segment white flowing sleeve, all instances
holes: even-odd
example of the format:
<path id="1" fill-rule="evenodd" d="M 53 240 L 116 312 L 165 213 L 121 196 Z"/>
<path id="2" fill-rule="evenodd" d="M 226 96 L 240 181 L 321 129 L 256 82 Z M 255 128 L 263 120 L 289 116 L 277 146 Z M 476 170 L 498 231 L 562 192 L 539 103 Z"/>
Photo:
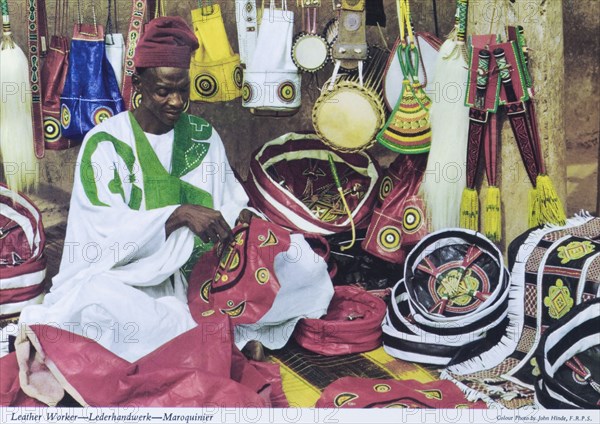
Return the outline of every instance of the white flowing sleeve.
<path id="1" fill-rule="evenodd" d="M 94 148 L 84 141 L 77 163 L 71 200 L 64 248 L 59 273 L 53 281 L 52 291 L 57 291 L 68 282 L 85 280 L 90 276 L 108 272 L 112 278 L 134 286 L 150 286 L 159 284 L 179 269 L 190 256 L 193 246 L 193 234 L 185 227 L 172 233 L 169 238 L 165 238 L 165 224 L 177 205 L 148 210 L 144 210 L 141 188 L 143 179 L 139 168 L 129 168 L 113 143 L 107 141 L 98 143 Z M 137 202 L 139 210 L 132 209 L 129 204 Z M 87 153 L 88 159 L 81 163 Z"/>
<path id="2" fill-rule="evenodd" d="M 198 169 L 199 173 L 194 173 L 193 179 L 190 179 L 190 183 L 197 185 L 199 179 L 208 183 L 209 190 L 213 196 L 213 205 L 214 209 L 219 210 L 228 224 L 233 228 L 234 224 L 242 209 L 248 208 L 248 197 L 240 182 L 237 179 L 228 161 L 223 143 L 219 135 L 213 127 L 213 132 L 210 140 L 210 146 L 208 154 Z"/>

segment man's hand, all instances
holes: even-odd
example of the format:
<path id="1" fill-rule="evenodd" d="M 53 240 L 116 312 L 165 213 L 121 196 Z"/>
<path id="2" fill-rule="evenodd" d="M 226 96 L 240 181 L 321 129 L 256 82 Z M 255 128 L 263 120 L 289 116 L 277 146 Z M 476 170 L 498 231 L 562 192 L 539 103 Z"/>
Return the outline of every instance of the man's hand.
<path id="1" fill-rule="evenodd" d="M 166 222 L 165 226 L 167 238 L 173 231 L 181 227 L 186 226 L 206 243 L 211 242 L 221 242 L 228 244 L 233 237 L 231 229 L 219 211 L 201 206 L 186 204 L 180 206 L 174 211 Z"/>
<path id="2" fill-rule="evenodd" d="M 247 209 L 242 209 L 236 221 L 236 225 L 241 224 L 249 224 L 252 218 L 257 216 L 256 214 L 251 211 Z"/>

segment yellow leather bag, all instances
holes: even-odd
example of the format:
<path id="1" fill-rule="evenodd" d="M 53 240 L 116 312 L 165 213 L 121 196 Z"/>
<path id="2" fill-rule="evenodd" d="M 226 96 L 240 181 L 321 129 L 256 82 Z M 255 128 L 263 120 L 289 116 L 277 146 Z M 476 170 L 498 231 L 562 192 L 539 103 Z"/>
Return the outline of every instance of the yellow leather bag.
<path id="1" fill-rule="evenodd" d="M 191 60 L 190 69 L 191 90 L 190 99 L 194 101 L 214 102 L 229 101 L 241 96 L 243 77 L 239 54 L 235 54 L 230 44 L 226 33 L 219 4 L 204 5 L 199 1 L 200 7 L 191 11 L 193 28 L 200 45 Z"/>

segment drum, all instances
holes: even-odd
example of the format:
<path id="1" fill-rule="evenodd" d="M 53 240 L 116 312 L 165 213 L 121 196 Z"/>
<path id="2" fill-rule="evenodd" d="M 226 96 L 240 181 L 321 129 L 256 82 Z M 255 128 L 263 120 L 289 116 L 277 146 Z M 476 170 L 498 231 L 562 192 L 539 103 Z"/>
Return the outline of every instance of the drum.
<path id="1" fill-rule="evenodd" d="M 330 46 L 323 35 L 304 32 L 300 32 L 295 37 L 292 48 L 292 59 L 301 72 L 308 72 L 312 73 L 321 70 L 328 62 L 330 55 Z"/>
<path id="2" fill-rule="evenodd" d="M 375 47 L 372 59 L 367 62 L 364 71 L 363 84 L 360 83 L 360 78 L 357 72 L 339 75 L 332 88 L 331 81 L 326 82 L 321 94 L 314 105 L 312 113 L 313 125 L 318 136 L 327 144 L 336 150 L 350 152 L 362 151 L 372 146 L 378 132 L 385 123 L 385 109 L 382 94 L 382 83 L 387 56 L 387 52 Z"/>

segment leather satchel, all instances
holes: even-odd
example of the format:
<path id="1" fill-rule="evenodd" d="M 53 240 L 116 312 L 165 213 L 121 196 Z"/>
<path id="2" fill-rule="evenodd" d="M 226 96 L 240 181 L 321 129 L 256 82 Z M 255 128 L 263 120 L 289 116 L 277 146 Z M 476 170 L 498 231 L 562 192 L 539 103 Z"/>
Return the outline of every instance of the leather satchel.
<path id="1" fill-rule="evenodd" d="M 55 21 L 55 31 L 50 40 L 49 48 L 41 69 L 42 99 L 43 124 L 44 132 L 45 149 L 52 150 L 60 150 L 69 148 L 74 145 L 71 141 L 62 135 L 62 128 L 60 122 L 60 97 L 63 90 L 68 69 L 69 42 L 64 33 L 64 14 L 66 13 L 65 0 L 57 1 Z"/>
<path id="2" fill-rule="evenodd" d="M 298 112 L 301 104 L 301 77 L 297 67 L 293 62 L 291 54 L 293 38 L 294 13 L 287 8 L 287 0 L 282 0 L 282 8 L 275 8 L 275 0 L 270 0 L 270 7 L 264 9 L 256 40 L 255 48 L 244 72 L 244 80 L 242 90 L 242 105 L 255 115 L 276 116 L 290 116 Z M 246 36 L 253 37 L 246 32 Z"/>
<path id="3" fill-rule="evenodd" d="M 101 25 L 77 23 L 74 28 L 69 59 L 69 67 L 61 99 L 61 123 L 64 136 L 80 143 L 88 131 L 104 120 L 125 110 L 124 104 L 113 69 L 106 56 L 104 42 L 104 29 Z"/>
<path id="4" fill-rule="evenodd" d="M 240 97 L 243 80 L 243 73 L 240 61 L 240 55 L 234 53 L 226 34 L 220 7 L 218 4 L 211 4 L 191 11 L 193 27 L 200 46 L 195 52 L 190 65 L 190 75 L 191 85 L 190 100 L 195 101 L 214 102 L 229 101 Z"/>
<path id="5" fill-rule="evenodd" d="M 380 196 L 383 200 L 382 205 L 374 211 L 362 246 L 364 250 L 380 258 L 393 263 L 403 263 L 409 248 L 413 246 L 428 233 L 428 228 L 423 201 L 417 194 L 420 183 L 426 164 L 427 155 L 400 155 L 390 166 L 389 174 L 384 178 L 380 190 Z"/>

